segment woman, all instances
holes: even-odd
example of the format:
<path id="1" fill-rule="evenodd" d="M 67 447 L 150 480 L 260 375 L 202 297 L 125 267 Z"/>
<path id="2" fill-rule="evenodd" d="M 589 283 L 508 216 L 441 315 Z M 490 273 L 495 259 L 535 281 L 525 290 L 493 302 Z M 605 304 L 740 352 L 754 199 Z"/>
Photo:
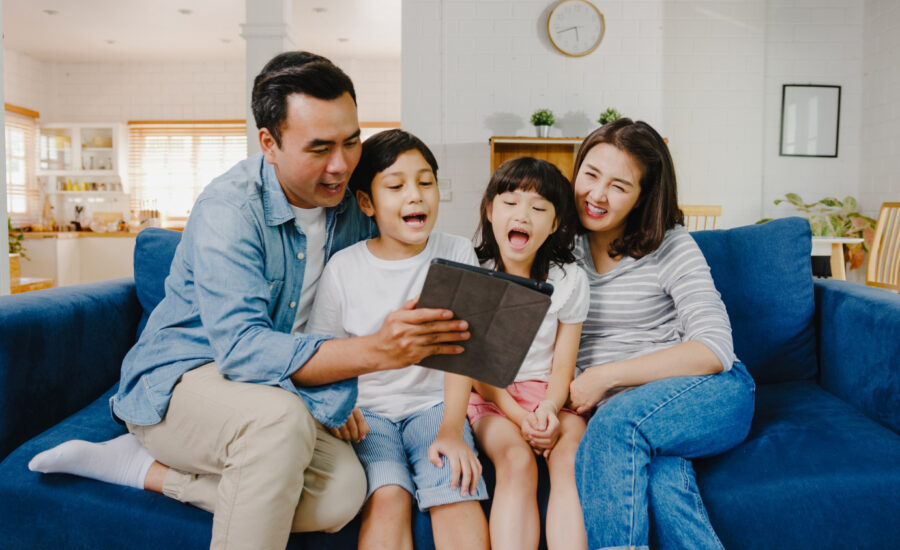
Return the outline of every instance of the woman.
<path id="1" fill-rule="evenodd" d="M 580 413 L 597 407 L 576 454 L 576 478 L 591 548 L 648 547 L 651 520 L 654 525 L 654 546 L 665 548 L 723 548 L 709 522 L 699 494 L 690 459 L 722 453 L 740 443 L 747 434 L 752 416 L 754 385 L 751 377 L 734 355 L 729 320 L 702 253 L 684 228 L 682 215 L 678 208 L 674 168 L 665 141 L 649 125 L 625 118 L 603 126 L 586 138 L 575 160 L 574 192 L 581 229 L 575 253 L 589 277 L 592 304 L 583 328 L 577 366 L 580 374 L 570 385 L 571 406 Z"/>

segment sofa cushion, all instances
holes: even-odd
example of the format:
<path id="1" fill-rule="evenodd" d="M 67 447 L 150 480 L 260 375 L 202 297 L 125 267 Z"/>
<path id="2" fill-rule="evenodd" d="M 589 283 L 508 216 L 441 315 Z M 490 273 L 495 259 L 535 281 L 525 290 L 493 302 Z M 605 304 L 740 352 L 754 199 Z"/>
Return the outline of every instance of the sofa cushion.
<path id="1" fill-rule="evenodd" d="M 733 550 L 768 548 L 805 548 L 828 549 L 895 547 L 900 537 L 900 524 L 897 520 L 897 495 L 900 491 L 900 435 L 871 420 L 848 404 L 810 381 L 758 386 L 756 413 L 751 431 L 745 442 L 728 453 L 711 459 L 695 461 L 699 486 L 711 520 L 725 547 Z"/>
<path id="2" fill-rule="evenodd" d="M 155 228 L 147 228 L 140 232 L 136 238 L 134 254 L 134 264 L 135 282 L 138 299 L 144 311 L 138 330 L 138 335 L 142 331 L 147 319 L 152 311 L 165 296 L 165 280 L 169 273 L 172 261 L 177 247 L 181 240 L 181 233 L 177 231 Z"/>
<path id="3" fill-rule="evenodd" d="M 758 225 L 740 227 L 728 230 L 700 231 L 692 234 L 709 263 L 714 282 L 726 306 L 732 326 L 735 352 L 758 383 L 767 383 L 809 379 L 817 372 L 814 314 L 815 304 L 810 260 L 811 234 L 809 223 L 804 218 L 785 218 Z"/>

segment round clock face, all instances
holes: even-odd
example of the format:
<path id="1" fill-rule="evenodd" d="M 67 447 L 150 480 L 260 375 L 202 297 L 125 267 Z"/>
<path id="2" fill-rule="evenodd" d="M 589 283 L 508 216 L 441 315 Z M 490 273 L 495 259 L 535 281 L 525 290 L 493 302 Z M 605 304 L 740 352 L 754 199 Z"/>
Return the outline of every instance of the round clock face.
<path id="1" fill-rule="evenodd" d="M 563 0 L 551 11 L 547 25 L 549 38 L 555 47 L 565 54 L 576 57 L 587 55 L 597 48 L 603 37 L 605 29 L 605 24 L 603 16 L 595 6 L 586 0 Z"/>

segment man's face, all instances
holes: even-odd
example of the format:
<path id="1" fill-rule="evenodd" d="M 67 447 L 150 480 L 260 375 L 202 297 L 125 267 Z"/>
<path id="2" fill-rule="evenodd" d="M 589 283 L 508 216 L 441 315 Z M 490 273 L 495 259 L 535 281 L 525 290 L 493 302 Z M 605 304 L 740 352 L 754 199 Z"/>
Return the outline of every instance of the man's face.
<path id="1" fill-rule="evenodd" d="M 293 94 L 287 97 L 287 115 L 281 130 L 281 147 L 278 147 L 270 132 L 264 128 L 259 131 L 260 143 L 266 159 L 274 168 L 280 184 L 290 204 L 303 208 L 330 207 L 337 205 L 343 198 L 348 181 L 359 160 L 361 152 L 360 134 L 356 105 L 348 92 L 333 100 L 324 100 L 301 94 Z"/>

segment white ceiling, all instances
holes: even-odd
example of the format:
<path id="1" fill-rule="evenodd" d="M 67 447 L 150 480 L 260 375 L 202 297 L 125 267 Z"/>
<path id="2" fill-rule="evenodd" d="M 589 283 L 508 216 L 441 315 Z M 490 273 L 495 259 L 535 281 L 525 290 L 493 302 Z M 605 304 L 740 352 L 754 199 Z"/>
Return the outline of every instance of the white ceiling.
<path id="1" fill-rule="evenodd" d="M 2 0 L 4 47 L 49 62 L 195 61 L 243 59 L 245 43 L 241 35 L 241 25 L 245 20 L 244 0 Z M 297 49 L 305 49 L 333 58 L 400 58 L 401 0 L 293 0 L 293 33 Z M 316 13 L 312 8 L 326 8 L 326 12 Z M 55 10 L 57 14 L 49 15 L 44 10 Z M 182 14 L 178 10 L 192 10 L 190 14 Z"/>

